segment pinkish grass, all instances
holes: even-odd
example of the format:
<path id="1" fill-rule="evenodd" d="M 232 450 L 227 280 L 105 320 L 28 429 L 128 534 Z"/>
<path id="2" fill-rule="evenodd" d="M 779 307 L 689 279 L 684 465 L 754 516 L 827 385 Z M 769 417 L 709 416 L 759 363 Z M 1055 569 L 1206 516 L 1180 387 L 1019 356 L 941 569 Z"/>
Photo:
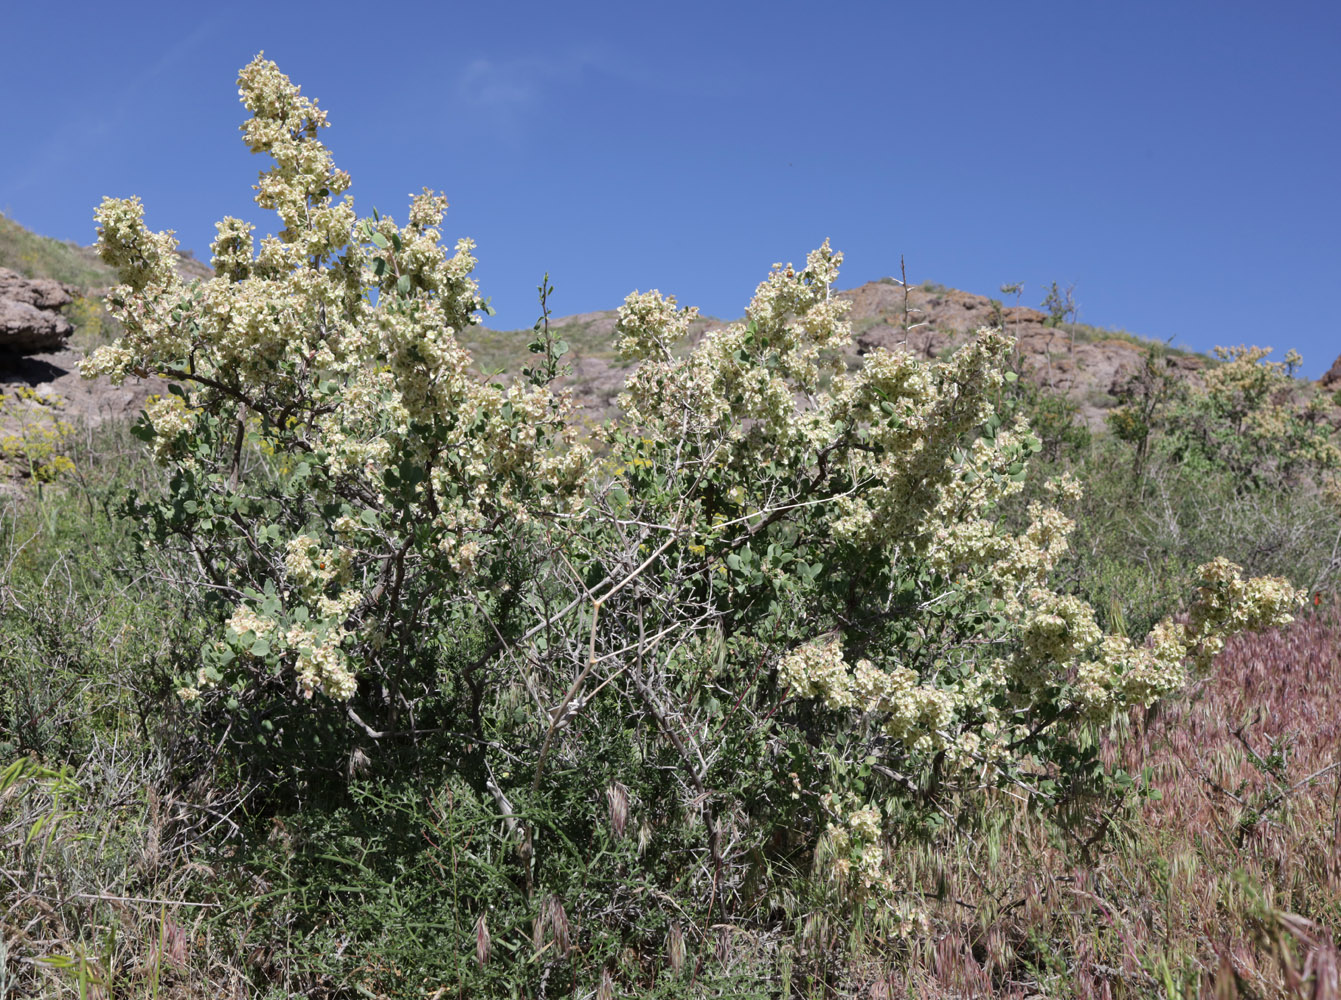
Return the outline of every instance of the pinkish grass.
<path id="1" fill-rule="evenodd" d="M 1086 853 L 1010 799 L 987 806 L 998 818 L 973 835 L 948 834 L 940 844 L 893 849 L 907 885 L 931 893 L 932 935 L 904 957 L 875 964 L 860 985 L 861 995 L 875 997 L 1173 997 L 1338 997 L 1337 947 L 1341 913 L 1341 606 L 1311 611 L 1286 630 L 1233 640 L 1208 676 L 1185 695 L 1132 722 L 1126 738 L 1105 740 L 1105 759 L 1148 778 L 1151 795 L 1128 814 L 1112 819 L 1112 836 Z"/>

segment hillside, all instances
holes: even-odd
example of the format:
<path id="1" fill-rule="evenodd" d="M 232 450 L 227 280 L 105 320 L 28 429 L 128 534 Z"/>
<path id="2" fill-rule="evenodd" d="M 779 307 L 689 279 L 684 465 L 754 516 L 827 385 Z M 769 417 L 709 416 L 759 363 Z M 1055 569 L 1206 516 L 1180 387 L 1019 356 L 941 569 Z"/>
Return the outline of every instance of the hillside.
<path id="1" fill-rule="evenodd" d="M 0 266 L 31 278 L 48 278 L 84 290 L 108 287 L 114 282 L 113 271 L 99 259 L 94 249 L 56 240 L 33 233 L 12 219 L 0 214 Z"/>
<path id="2" fill-rule="evenodd" d="M 115 279 L 114 271 L 100 260 L 94 249 L 37 235 L 0 214 L 0 331 L 15 350 L 0 349 L 0 479 L 31 475 L 46 467 L 34 455 L 49 456 L 77 421 L 95 425 L 106 419 L 132 417 L 162 385 L 149 381 L 117 387 L 104 378 L 90 382 L 79 377 L 77 365 L 87 351 L 114 338 L 120 331 L 102 304 L 102 296 Z M 188 279 L 209 277 L 212 271 L 188 252 L 179 254 L 179 274 Z M 32 347 L 37 340 L 49 341 L 48 347 Z M 44 322 L 32 330 L 31 317 Z"/>
<path id="3" fill-rule="evenodd" d="M 95 249 L 33 233 L 14 220 L 0 214 L 0 268 L 7 268 L 26 277 L 51 279 L 71 287 L 73 291 L 83 295 L 97 295 L 116 281 L 113 270 L 99 258 Z M 186 278 L 202 278 L 211 276 L 210 268 L 196 259 L 193 252 L 179 250 L 179 272 Z"/>
<path id="4" fill-rule="evenodd" d="M 856 338 L 848 365 L 875 348 L 907 349 L 924 358 L 944 357 L 963 344 L 978 327 L 1001 325 L 1018 340 L 1018 369 L 1042 387 L 1064 394 L 1077 404 L 1081 417 L 1093 427 L 1102 423 L 1104 411 L 1117 404 L 1116 394 L 1154 348 L 1173 372 L 1192 380 L 1212 359 L 1140 337 L 1082 324 L 1050 325 L 1046 314 L 1028 307 L 1006 306 L 987 297 L 930 283 L 909 287 L 906 298 L 897 279 L 886 278 L 836 293 L 853 304 L 849 316 Z M 611 411 L 624 374 L 613 350 L 617 310 L 605 310 L 551 319 L 550 328 L 573 348 L 573 387 L 587 406 L 602 414 Z M 468 340 L 482 368 L 509 368 L 521 363 L 531 332 L 478 329 Z M 691 330 L 691 342 L 723 321 L 709 318 L 698 321 Z"/>

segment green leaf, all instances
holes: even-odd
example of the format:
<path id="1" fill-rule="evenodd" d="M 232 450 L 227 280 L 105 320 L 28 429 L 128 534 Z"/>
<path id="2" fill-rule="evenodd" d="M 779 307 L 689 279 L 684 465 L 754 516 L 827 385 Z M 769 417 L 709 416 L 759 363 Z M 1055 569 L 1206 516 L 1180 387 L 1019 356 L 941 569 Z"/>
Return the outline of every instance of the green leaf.
<path id="1" fill-rule="evenodd" d="M 397 285 L 397 289 L 400 294 L 407 295 L 410 293 L 412 286 L 412 281 L 409 275 L 402 275 L 398 278 Z"/>
<path id="2" fill-rule="evenodd" d="M 386 237 L 379 232 L 373 234 L 371 242 L 383 250 L 389 246 L 389 242 Z"/>

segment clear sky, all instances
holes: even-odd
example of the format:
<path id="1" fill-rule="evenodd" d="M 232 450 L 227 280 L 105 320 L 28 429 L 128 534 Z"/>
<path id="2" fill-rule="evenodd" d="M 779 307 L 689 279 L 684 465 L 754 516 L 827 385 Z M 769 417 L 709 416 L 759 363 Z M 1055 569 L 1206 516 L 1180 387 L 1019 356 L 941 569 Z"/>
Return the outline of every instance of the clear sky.
<path id="1" fill-rule="evenodd" d="M 409 193 L 429 185 L 451 201 L 445 233 L 477 240 L 482 290 L 497 306 L 496 328 L 530 326 L 539 276 L 550 271 L 557 314 L 615 307 L 630 290 L 655 287 L 718 317 L 736 317 L 773 261 L 799 260 L 827 236 L 847 255 L 843 287 L 895 273 L 904 254 L 909 276 L 996 296 L 1002 282 L 1024 281 L 1023 304 L 1038 305 L 1049 281 L 1075 285 L 1081 320 L 1200 348 L 1245 342 L 1300 349 L 1314 378 L 1341 352 L 1341 5 L 1334 0 L 1101 2 L 814 2 L 538 3 L 244 3 L 28 3 L 7 8 L 0 111 L 0 210 L 32 229 L 64 240 L 93 241 L 92 210 L 103 195 L 141 195 L 151 227 L 176 229 L 183 245 L 207 259 L 214 221 L 228 213 L 252 219 L 263 233 L 278 227 L 249 201 L 260 162 L 240 142 L 235 72 L 261 49 L 331 113 L 324 139 L 353 178 L 356 207 L 404 218 Z"/>

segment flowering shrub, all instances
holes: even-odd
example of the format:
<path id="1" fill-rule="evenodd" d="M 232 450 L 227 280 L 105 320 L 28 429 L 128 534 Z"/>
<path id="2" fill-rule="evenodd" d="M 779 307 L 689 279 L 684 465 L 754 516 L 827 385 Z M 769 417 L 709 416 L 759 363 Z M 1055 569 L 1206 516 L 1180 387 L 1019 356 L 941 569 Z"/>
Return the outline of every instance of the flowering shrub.
<path id="1" fill-rule="evenodd" d="M 861 891 L 903 908 L 897 877 L 882 869 L 878 845 L 895 815 L 885 800 L 931 800 L 952 784 L 1010 783 L 1052 801 L 1029 774 L 1075 765 L 1077 726 L 1176 691 L 1192 666 L 1204 669 L 1228 633 L 1286 623 L 1300 596 L 1283 579 L 1248 580 L 1223 560 L 1205 566 L 1188 623 L 1162 622 L 1146 643 L 1103 633 L 1089 605 L 1048 585 L 1072 526 L 1064 511 L 1081 487 L 1060 477 L 1018 533 L 1003 526 L 1001 504 L 1019 492 L 1038 441 L 1022 421 L 1005 427 L 992 406 L 1010 342 L 989 329 L 943 363 L 877 350 L 851 373 L 838 360 L 851 335 L 843 302 L 830 294 L 843 257 L 824 243 L 799 267 L 774 265 L 738 322 L 685 344 L 693 312 L 656 292 L 630 294 L 619 314 L 618 348 L 635 366 L 621 396 L 623 415 L 588 438 L 573 423 L 574 402 L 542 373 L 510 384 L 476 374 L 461 337 L 482 312 L 470 240 L 440 249 L 445 199 L 428 191 L 412 200 L 406 224 L 355 215 L 345 175 L 318 138 L 327 116 L 272 64 L 258 57 L 239 76 L 249 146 L 275 160 L 257 187 L 256 203 L 277 211 L 284 228 L 257 243 L 242 220 L 219 222 L 210 280 L 185 286 L 172 268 L 172 234 L 148 231 L 138 200 L 106 200 L 98 210 L 100 253 L 121 275 L 109 298 L 125 335 L 87 360 L 86 375 L 166 377 L 174 391 L 149 406 L 138 430 L 172 474 L 168 495 L 130 501 L 149 538 L 176 551 L 221 608 L 217 637 L 181 684 L 181 699 L 251 726 L 276 756 L 322 725 L 305 760 L 343 771 L 332 757 L 373 741 L 391 761 L 421 750 L 424 733 L 455 739 L 443 755 L 509 832 L 514 877 L 530 897 L 558 849 L 526 817 L 544 801 L 597 812 L 611 782 L 624 782 L 649 810 L 632 864 L 671 835 L 667 816 L 692 817 L 690 886 L 725 909 L 748 905 L 747 870 L 783 826 L 836 853 Z"/>
<path id="2" fill-rule="evenodd" d="M 72 425 L 57 415 L 65 404 L 59 396 L 43 396 L 26 386 L 21 386 L 11 395 L 0 396 L 0 469 L 8 468 L 13 474 L 27 477 L 37 482 L 50 482 L 74 470 L 74 464 L 66 453 L 73 430 Z"/>
<path id="3" fill-rule="evenodd" d="M 1290 351 L 1283 362 L 1271 362 L 1268 348 L 1217 348 L 1222 363 L 1207 365 L 1189 378 L 1153 348 L 1122 392 L 1125 404 L 1109 412 L 1111 434 L 1071 467 L 1086 480 L 1086 495 L 1075 512 L 1080 529 L 1072 548 L 1085 555 L 1068 556 L 1059 569 L 1108 617 L 1144 632 L 1185 602 L 1187 582 L 1210 554 L 1222 554 L 1245 567 L 1247 575 L 1284 574 L 1311 591 L 1336 589 L 1340 528 L 1337 485 L 1341 467 L 1338 410 L 1320 386 L 1291 376 L 1300 359 Z"/>
<path id="4" fill-rule="evenodd" d="M 1224 468 L 1251 487 L 1277 488 L 1311 479 L 1325 479 L 1341 468 L 1341 447 L 1337 446 L 1328 398 L 1321 393 L 1305 394 L 1293 376 L 1303 359 L 1291 349 L 1282 362 L 1270 361 L 1271 347 L 1216 347 L 1215 354 L 1222 363 L 1204 371 L 1204 386 L 1179 392 L 1176 381 L 1155 369 L 1153 354 L 1127 391 L 1133 399 L 1109 414 L 1109 423 L 1122 439 L 1145 444 L 1155 429 L 1164 431 L 1161 448 L 1181 461 L 1208 468 Z"/>

